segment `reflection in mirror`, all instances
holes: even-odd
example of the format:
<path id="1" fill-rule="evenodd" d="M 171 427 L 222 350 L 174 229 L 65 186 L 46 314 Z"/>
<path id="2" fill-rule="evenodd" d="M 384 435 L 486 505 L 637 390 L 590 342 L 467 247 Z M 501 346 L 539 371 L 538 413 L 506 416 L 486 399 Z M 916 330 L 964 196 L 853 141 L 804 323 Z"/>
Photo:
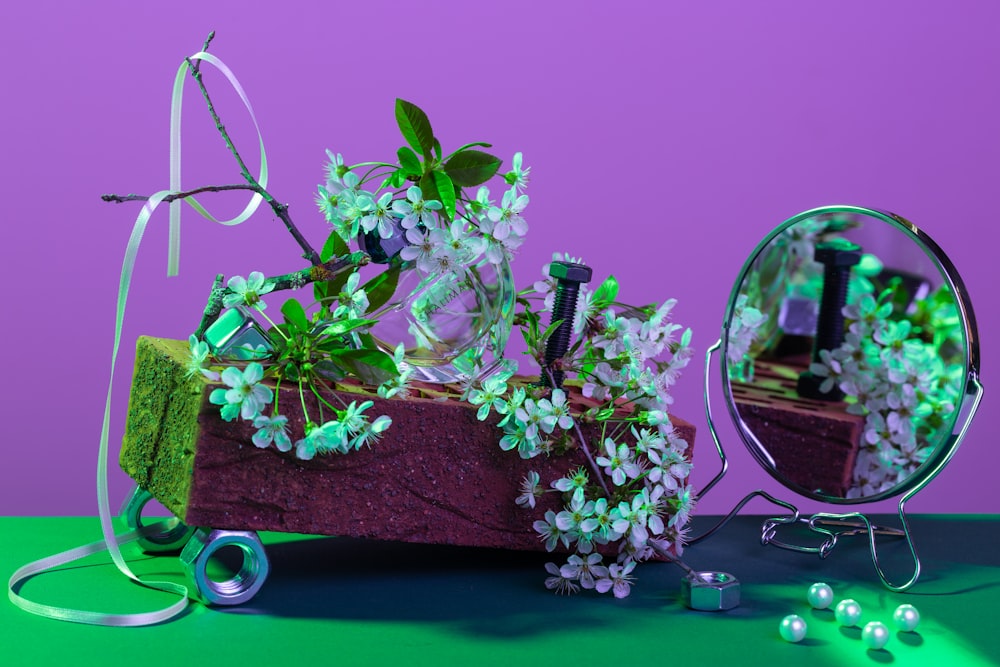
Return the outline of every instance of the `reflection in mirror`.
<path id="1" fill-rule="evenodd" d="M 769 237 L 747 264 L 733 293 L 727 315 L 724 351 L 729 407 L 753 455 L 781 482 L 803 495 L 834 502 L 855 502 L 882 499 L 910 489 L 946 452 L 965 392 L 970 362 L 967 322 L 952 280 L 933 251 L 906 225 L 880 219 L 852 207 L 832 207 L 789 222 Z"/>

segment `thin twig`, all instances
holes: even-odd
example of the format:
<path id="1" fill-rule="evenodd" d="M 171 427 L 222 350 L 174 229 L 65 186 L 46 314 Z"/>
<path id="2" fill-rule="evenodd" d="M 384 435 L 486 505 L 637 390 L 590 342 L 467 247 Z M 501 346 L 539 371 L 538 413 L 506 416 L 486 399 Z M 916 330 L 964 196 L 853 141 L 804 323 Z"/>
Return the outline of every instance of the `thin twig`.
<path id="1" fill-rule="evenodd" d="M 322 263 L 319 253 L 311 246 L 295 225 L 288 213 L 288 205 L 278 202 L 267 190 L 263 188 L 249 170 L 239 152 L 235 146 L 214 106 L 199 68 L 188 57 L 187 61 L 192 75 L 200 89 L 213 120 L 229 151 L 237 162 L 242 175 L 247 182 L 255 187 L 255 191 L 259 193 L 285 225 L 287 229 L 304 252 L 303 257 L 312 264 L 317 266 Z M 206 42 L 206 46 L 214 35 L 214 32 Z"/>
<path id="2" fill-rule="evenodd" d="M 595 475 L 608 500 L 611 501 L 612 497 L 604 478 L 603 472 L 597 465 L 593 457 L 587 444 L 587 441 L 576 419 L 574 419 L 573 423 L 581 448 L 584 453 L 588 463 Z M 552 387 L 556 386 L 552 371 L 549 367 L 543 366 L 543 370 L 547 375 Z"/>
<path id="3" fill-rule="evenodd" d="M 259 185 L 249 184 L 229 184 L 231 185 L 211 186 L 205 186 L 186 191 L 176 193 L 165 196 L 162 201 L 166 203 L 196 195 L 208 192 L 217 192 L 239 190 L 246 190 L 260 193 L 262 190 Z M 133 194 L 124 195 L 110 194 L 101 195 L 101 199 L 106 202 L 117 203 L 121 203 L 133 201 L 148 201 L 150 196 Z"/>
<path id="4" fill-rule="evenodd" d="M 203 52 L 207 52 L 211 42 L 214 38 L 216 33 L 213 29 L 209 34 L 203 45 L 202 50 Z M 190 66 L 194 71 L 198 71 L 200 68 L 200 60 Z"/>
<path id="5" fill-rule="evenodd" d="M 272 286 L 269 291 L 277 291 L 300 288 L 313 282 L 329 281 L 343 270 L 367 264 L 369 257 L 360 251 L 291 273 L 265 278 L 264 285 Z M 216 277 L 200 323 L 195 332 L 195 337 L 202 338 L 208 327 L 217 319 L 223 308 L 225 297 L 236 293 L 228 287 L 222 287 L 223 276 L 219 273 Z"/>
<path id="6" fill-rule="evenodd" d="M 674 564 L 681 568 L 692 581 L 707 581 L 709 580 L 700 573 L 695 571 L 678 557 L 672 554 L 668 551 L 657 541 L 652 538 L 648 538 L 645 545 L 650 548 L 658 555 L 665 560 Z"/>
<path id="7" fill-rule="evenodd" d="M 222 137 L 229 151 L 237 161 L 241 174 L 250 184 L 257 184 L 256 179 L 252 175 L 234 144 L 219 116 L 204 83 L 202 73 L 195 67 L 195 63 L 189 58 L 186 59 L 191 71 L 192 76 L 198 84 L 217 129 Z"/>
<path id="8" fill-rule="evenodd" d="M 583 451 L 592 470 L 594 471 L 598 481 L 604 492 L 608 500 L 611 501 L 612 497 L 604 479 L 603 472 L 596 464 L 586 443 L 586 439 L 578 423 L 574 419 L 574 426 Z"/>
<path id="9" fill-rule="evenodd" d="M 288 205 L 277 201 L 256 179 L 250 172 L 228 133 L 215 108 L 204 82 L 200 68 L 200 62 L 187 57 L 186 61 L 192 76 L 198 85 L 215 124 L 229 151 L 237 162 L 242 176 L 247 182 L 246 186 L 239 185 L 207 186 L 184 192 L 169 195 L 162 201 L 169 202 L 204 192 L 217 192 L 229 190 L 250 190 L 260 195 L 270 206 L 303 251 L 303 257 L 314 266 L 322 265 L 320 254 L 314 249 L 297 228 L 288 212 Z M 149 196 L 131 195 L 103 195 L 102 199 L 107 202 L 146 201 Z M 215 35 L 213 30 L 204 43 L 202 50 L 206 52 Z"/>

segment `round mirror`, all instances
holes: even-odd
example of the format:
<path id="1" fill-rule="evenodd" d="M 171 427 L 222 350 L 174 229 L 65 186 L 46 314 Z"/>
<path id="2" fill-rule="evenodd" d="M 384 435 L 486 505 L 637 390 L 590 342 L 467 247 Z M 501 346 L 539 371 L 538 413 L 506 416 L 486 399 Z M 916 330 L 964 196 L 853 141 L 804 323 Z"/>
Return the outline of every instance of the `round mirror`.
<path id="1" fill-rule="evenodd" d="M 978 349 L 973 312 L 963 285 L 953 265 L 929 237 L 903 218 L 882 211 L 849 206 L 831 206 L 804 212 L 783 223 L 760 243 L 744 266 L 731 293 L 724 322 L 722 371 L 727 403 L 739 433 L 757 461 L 782 484 L 803 496 L 843 504 L 882 500 L 923 486 L 943 467 L 959 443 L 959 414 L 973 387 L 978 390 Z"/>

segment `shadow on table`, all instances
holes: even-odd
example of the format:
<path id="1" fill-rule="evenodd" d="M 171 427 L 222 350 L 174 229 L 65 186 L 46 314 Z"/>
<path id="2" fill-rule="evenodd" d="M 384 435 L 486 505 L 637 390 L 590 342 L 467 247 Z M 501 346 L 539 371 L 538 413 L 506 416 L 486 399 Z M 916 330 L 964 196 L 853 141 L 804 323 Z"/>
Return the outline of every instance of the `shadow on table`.
<path id="1" fill-rule="evenodd" d="M 364 621 L 369 620 L 451 624 L 469 634 L 496 637 L 533 636 L 601 623 L 604 629 L 625 628 L 651 613 L 674 618 L 694 614 L 678 600 L 681 571 L 668 563 L 644 563 L 637 566 L 631 596 L 622 600 L 588 591 L 567 598 L 545 589 L 545 562 L 565 563 L 565 555 L 339 538 L 298 538 L 283 536 L 267 546 L 272 574 L 258 595 L 245 606 L 221 609 L 223 613 Z M 894 598 L 881 584 L 872 565 L 866 538 L 844 539 L 827 559 L 759 545 L 760 516 L 742 516 L 710 539 L 688 549 L 684 558 L 694 569 L 729 571 L 743 582 L 743 604 L 729 612 L 713 615 L 724 623 L 781 616 L 801 598 L 809 583 L 826 580 L 847 593 L 854 587 Z M 1000 588 L 1000 570 L 994 561 L 980 565 L 980 554 L 987 562 L 997 551 L 983 547 L 996 541 L 997 520 L 942 524 L 935 518 L 917 517 L 912 522 L 912 533 L 923 564 L 923 574 L 910 593 L 927 596 L 969 594 L 975 599 L 995 595 L 992 589 Z M 912 561 L 904 540 L 890 539 L 880 542 L 880 560 L 893 581 L 905 581 L 912 573 Z"/>
<path id="2" fill-rule="evenodd" d="M 565 563 L 565 555 L 436 545 L 398 543 L 348 538 L 321 538 L 279 542 L 266 546 L 271 569 L 267 582 L 252 601 L 240 607 L 218 609 L 225 613 L 350 620 L 411 621 L 454 624 L 471 633 L 499 637 L 515 637 L 554 632 L 598 621 L 606 628 L 629 623 L 627 610 L 662 613 L 672 608 L 682 609 L 678 599 L 680 570 L 666 563 L 644 563 L 635 568 L 640 580 L 625 600 L 587 590 L 573 596 L 559 596 L 545 588 L 545 562 Z"/>

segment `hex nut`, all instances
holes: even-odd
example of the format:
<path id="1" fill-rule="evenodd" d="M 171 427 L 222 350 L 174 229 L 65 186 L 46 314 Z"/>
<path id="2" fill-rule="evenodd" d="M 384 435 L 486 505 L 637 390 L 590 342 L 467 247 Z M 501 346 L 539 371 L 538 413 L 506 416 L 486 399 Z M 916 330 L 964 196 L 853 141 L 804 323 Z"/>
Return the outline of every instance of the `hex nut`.
<path id="1" fill-rule="evenodd" d="M 567 262 L 551 262 L 549 270 L 549 275 L 560 280 L 565 280 L 578 283 L 586 283 L 590 281 L 592 276 L 592 269 L 586 265 Z"/>
<path id="2" fill-rule="evenodd" d="M 198 529 L 180 554 L 189 589 L 189 596 L 209 605 L 238 605 L 252 599 L 262 586 L 269 573 L 269 563 L 262 544 L 256 533 L 252 531 L 206 530 Z M 229 580 L 217 581 L 209 576 L 207 569 L 210 558 L 217 550 L 229 546 L 237 547 L 241 551 L 242 561 L 238 571 Z"/>
<path id="3" fill-rule="evenodd" d="M 146 534 L 138 539 L 139 546 L 145 553 L 167 553 L 180 551 L 190 538 L 195 529 L 187 525 L 178 519 L 174 519 L 176 524 L 162 532 Z M 153 497 L 149 491 L 136 486 L 121 507 L 120 515 L 128 527 L 133 530 L 144 528 L 142 520 L 142 512 L 146 505 Z"/>
<path id="4" fill-rule="evenodd" d="M 731 609 L 739 605 L 740 601 L 740 582 L 735 576 L 722 572 L 697 572 L 695 576 L 687 576 L 681 579 L 681 594 L 685 605 L 692 609 L 702 611 L 723 611 Z"/>

